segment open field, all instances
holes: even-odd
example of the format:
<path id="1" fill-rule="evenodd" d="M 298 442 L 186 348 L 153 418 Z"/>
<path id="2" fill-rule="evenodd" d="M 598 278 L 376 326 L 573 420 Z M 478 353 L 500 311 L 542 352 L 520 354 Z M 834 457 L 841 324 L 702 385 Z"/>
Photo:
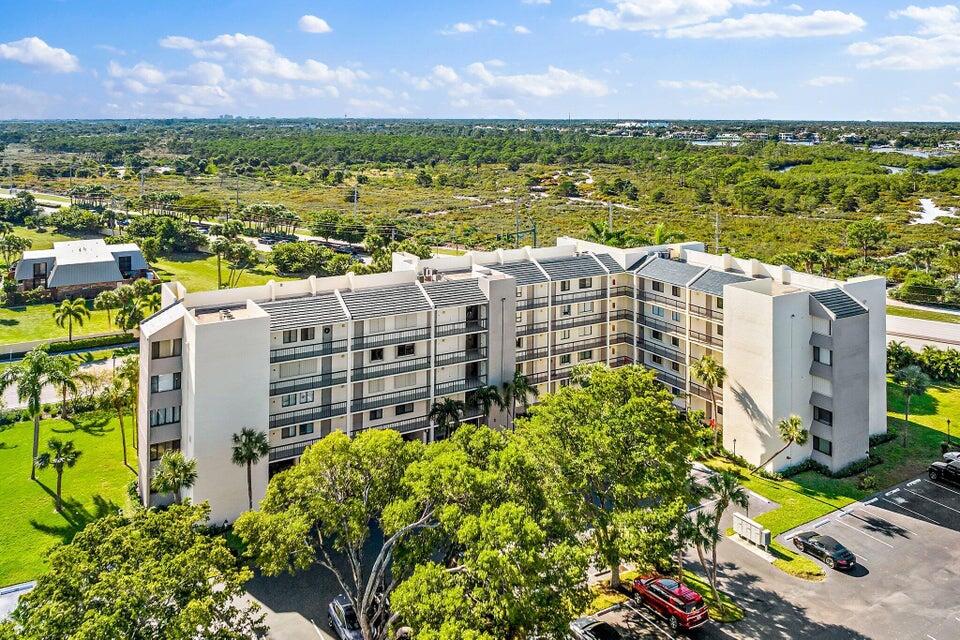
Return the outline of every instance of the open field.
<path id="1" fill-rule="evenodd" d="M 217 289 L 217 261 L 215 256 L 203 252 L 193 254 L 178 254 L 174 256 L 164 256 L 152 263 L 158 275 L 165 281 L 178 281 L 184 284 L 188 291 L 194 291 L 213 290 Z M 252 286 L 264 284 L 270 280 L 288 280 L 292 278 L 277 275 L 269 265 L 262 265 L 254 269 L 244 272 L 239 281 L 238 287 Z M 222 277 L 225 282 L 228 275 L 228 265 L 222 264 Z"/>
<path id="2" fill-rule="evenodd" d="M 64 511 L 61 515 L 55 509 L 56 472 L 51 469 L 39 471 L 37 483 L 30 480 L 30 460 L 32 444 L 32 423 L 24 422 L 0 428 L 0 485 L 4 486 L 0 508 L 0 585 L 14 584 L 34 578 L 45 569 L 44 553 L 53 545 L 69 541 L 88 521 L 125 507 L 128 501 L 127 485 L 135 476 L 132 470 L 122 465 L 121 440 L 116 418 L 105 414 L 95 413 L 76 416 L 69 421 L 50 419 L 42 421 L 40 442 L 41 452 L 51 436 L 73 441 L 82 454 L 75 468 L 65 470 L 63 482 Z M 128 445 L 131 445 L 131 423 L 126 419 Z M 128 458 L 135 465 L 135 450 L 130 446 Z"/>
<path id="3" fill-rule="evenodd" d="M 67 327 L 60 328 L 53 317 L 54 303 L 43 303 L 11 307 L 0 307 L 0 344 L 6 344 L 53 338 L 66 340 L 68 336 Z M 106 311 L 94 310 L 91 301 L 87 305 L 91 313 L 90 318 L 85 319 L 83 326 L 74 325 L 74 338 L 89 334 L 116 331 L 116 327 L 108 323 Z"/>

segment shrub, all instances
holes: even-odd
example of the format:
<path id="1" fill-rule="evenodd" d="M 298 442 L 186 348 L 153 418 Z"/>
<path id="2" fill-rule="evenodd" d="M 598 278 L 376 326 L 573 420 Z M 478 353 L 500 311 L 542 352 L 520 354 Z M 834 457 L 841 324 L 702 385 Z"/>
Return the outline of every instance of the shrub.
<path id="1" fill-rule="evenodd" d="M 857 484 L 858 489 L 865 491 L 876 491 L 879 487 L 879 481 L 876 476 L 868 473 L 865 473 L 859 477 Z"/>
<path id="2" fill-rule="evenodd" d="M 872 434 L 869 438 L 869 446 L 872 448 L 893 440 L 897 437 L 897 431 L 891 427 L 885 432 L 876 434 Z"/>
<path id="3" fill-rule="evenodd" d="M 96 348 L 124 344 L 134 341 L 133 335 L 127 333 L 76 339 L 71 343 L 67 341 L 49 343 L 49 349 L 50 353 L 58 353 L 71 350 Z"/>

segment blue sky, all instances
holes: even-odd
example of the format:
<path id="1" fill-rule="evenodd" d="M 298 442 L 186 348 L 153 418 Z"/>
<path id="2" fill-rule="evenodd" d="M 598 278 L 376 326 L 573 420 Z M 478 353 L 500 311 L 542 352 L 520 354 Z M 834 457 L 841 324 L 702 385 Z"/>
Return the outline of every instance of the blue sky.
<path id="1" fill-rule="evenodd" d="M 6 0 L 0 27 L 0 118 L 246 116 L 492 117 L 573 118 L 754 118 L 914 120 L 960 120 L 960 6 L 859 0 L 489 0 L 485 2 L 247 0 L 138 2 L 106 0 Z"/>

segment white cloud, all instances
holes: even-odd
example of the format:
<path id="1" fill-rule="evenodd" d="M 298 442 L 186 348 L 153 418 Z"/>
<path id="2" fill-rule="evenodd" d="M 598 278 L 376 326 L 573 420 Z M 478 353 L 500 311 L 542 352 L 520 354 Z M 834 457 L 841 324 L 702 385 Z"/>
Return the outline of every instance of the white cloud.
<path id="1" fill-rule="evenodd" d="M 850 82 L 851 78 L 845 76 L 829 75 L 822 75 L 809 79 L 806 83 L 807 85 L 815 87 L 824 87 L 845 84 Z"/>
<path id="2" fill-rule="evenodd" d="M 890 18 L 907 18 L 917 23 L 916 34 L 887 36 L 868 41 L 853 43 L 847 49 L 849 54 L 862 58 L 861 67 L 897 70 L 933 70 L 960 66 L 960 9 L 953 5 L 923 8 L 912 6 L 891 13 Z"/>
<path id="3" fill-rule="evenodd" d="M 522 4 L 533 5 L 547 5 L 551 4 L 551 0 L 521 0 Z"/>
<path id="4" fill-rule="evenodd" d="M 309 33 L 321 34 L 331 32 L 332 30 L 327 21 L 314 15 L 307 14 L 302 16 L 298 21 L 298 25 L 301 31 Z"/>
<path id="5" fill-rule="evenodd" d="M 48 107 L 54 102 L 60 100 L 59 96 L 54 96 L 14 84 L 0 83 L 0 119 L 36 118 L 43 115 Z"/>
<path id="6" fill-rule="evenodd" d="M 709 20 L 726 15 L 736 6 L 762 6 L 769 3 L 763 0 L 613 0 L 613 9 L 597 7 L 573 18 L 574 22 L 581 22 L 593 27 L 610 30 L 647 31 L 653 32 L 673 28 L 703 23 Z"/>
<path id="7" fill-rule="evenodd" d="M 704 100 L 717 101 L 754 100 L 774 100 L 778 97 L 775 92 L 749 88 L 739 84 L 723 84 L 718 82 L 693 80 L 687 81 L 667 80 L 658 82 L 660 86 L 674 90 L 692 91 L 700 95 Z"/>
<path id="8" fill-rule="evenodd" d="M 497 19 L 490 18 L 483 20 L 479 20 L 472 22 L 458 22 L 440 31 L 441 35 L 459 35 L 473 33 L 489 27 L 501 27 L 505 24 Z"/>
<path id="9" fill-rule="evenodd" d="M 845 35 L 862 30 L 867 23 L 856 14 L 837 11 L 827 11 L 817 10 L 810 14 L 798 16 L 794 15 L 767 13 L 751 13 L 739 18 L 731 18 L 667 30 L 667 37 L 712 38 L 722 39 L 737 38 L 769 38 L 776 37 L 785 38 Z"/>
<path id="10" fill-rule="evenodd" d="M 445 65 L 436 65 L 432 72 L 432 76 L 441 82 L 446 83 L 452 83 L 459 80 L 459 76 L 454 69 Z"/>
<path id="11" fill-rule="evenodd" d="M 801 5 L 794 3 L 793 3 L 786 6 L 785 9 L 792 11 L 800 12 L 803 11 L 803 7 Z"/>
<path id="12" fill-rule="evenodd" d="M 477 62 L 467 66 L 466 71 L 472 77 L 471 81 L 461 86 L 465 93 L 476 93 L 489 98 L 506 98 L 527 97 L 544 98 L 573 93 L 596 97 L 604 96 L 609 93 L 609 89 L 604 82 L 551 65 L 544 73 L 538 74 L 498 75 L 491 71 L 484 63 Z"/>
<path id="13" fill-rule="evenodd" d="M 33 36 L 10 42 L 0 44 L 0 59 L 11 60 L 27 65 L 61 73 L 73 72 L 79 70 L 79 62 L 76 56 L 61 48 L 52 47 L 40 38 Z"/>
<path id="14" fill-rule="evenodd" d="M 107 44 L 98 44 L 94 47 L 100 50 L 105 51 L 113 55 L 120 56 L 126 56 L 127 52 L 124 50 L 114 46 Z"/>
<path id="15" fill-rule="evenodd" d="M 528 35 L 532 32 L 528 28 L 522 25 L 516 25 L 514 28 L 514 32 L 520 35 Z"/>

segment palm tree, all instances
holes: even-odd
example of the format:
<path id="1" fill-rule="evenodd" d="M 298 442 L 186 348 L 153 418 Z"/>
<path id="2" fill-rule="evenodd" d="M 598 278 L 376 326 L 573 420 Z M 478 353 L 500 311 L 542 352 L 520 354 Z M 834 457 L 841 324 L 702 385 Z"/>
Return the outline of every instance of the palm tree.
<path id="1" fill-rule="evenodd" d="M 531 396 L 535 398 L 539 395 L 539 390 L 535 385 L 531 384 L 527 376 L 518 370 L 514 374 L 513 381 L 504 383 L 504 389 L 502 394 L 505 405 L 509 408 L 511 425 L 514 424 L 516 416 L 516 404 L 519 399 L 525 413 L 529 405 L 529 399 Z"/>
<path id="2" fill-rule="evenodd" d="M 41 469 L 53 467 L 57 473 L 56 496 L 56 508 L 58 512 L 62 510 L 62 478 L 64 469 L 74 467 L 82 452 L 75 449 L 73 441 L 62 441 L 58 438 L 51 438 L 48 442 L 49 452 L 45 452 L 36 457 L 35 464 Z"/>
<path id="3" fill-rule="evenodd" d="M 655 226 L 652 234 L 648 237 L 640 237 L 636 238 L 636 243 L 655 246 L 668 244 L 684 240 L 686 236 L 681 232 L 668 230 L 665 223 L 661 222 Z"/>
<path id="4" fill-rule="evenodd" d="M 111 312 L 119 306 L 119 301 L 116 292 L 112 290 L 107 290 L 99 293 L 94 300 L 94 308 L 97 310 L 105 310 L 108 316 L 108 325 L 112 323 Z"/>
<path id="5" fill-rule="evenodd" d="M 688 526 L 689 534 L 698 554 L 698 558 L 710 585 L 715 600 L 721 607 L 719 593 L 716 583 L 716 547 L 722 537 L 720 530 L 720 518 L 716 514 L 698 510 Z M 706 559 L 706 549 L 712 550 L 712 563 L 708 566 Z"/>
<path id="6" fill-rule="evenodd" d="M 86 305 L 85 301 L 79 298 L 64 299 L 53 311 L 53 316 L 58 326 L 63 328 L 66 323 L 68 330 L 69 342 L 72 342 L 73 326 L 75 322 L 80 327 L 82 327 L 85 319 L 90 317 L 90 312 Z"/>
<path id="7" fill-rule="evenodd" d="M 12 386 L 16 386 L 18 400 L 25 404 L 33 422 L 33 438 L 31 480 L 35 479 L 36 461 L 38 456 L 40 423 L 40 417 L 42 412 L 41 395 L 43 389 L 48 385 L 59 388 L 64 386 L 75 389 L 74 380 L 63 377 L 63 367 L 57 363 L 58 358 L 51 357 L 44 344 L 28 352 L 21 361 L 8 367 L 0 376 L 0 393 Z"/>
<path id="8" fill-rule="evenodd" d="M 717 577 L 717 543 L 721 538 L 720 526 L 723 513 L 732 505 L 747 509 L 749 505 L 749 496 L 736 475 L 726 472 L 720 472 L 710 475 L 707 481 L 707 487 L 710 496 L 714 501 L 714 509 L 711 524 L 715 528 L 710 537 L 712 541 L 711 548 L 711 571 L 708 575 L 716 602 L 723 610 L 723 604 L 719 597 L 719 593 Z"/>
<path id="9" fill-rule="evenodd" d="M 817 261 L 820 265 L 822 274 L 826 276 L 830 277 L 840 264 L 840 260 L 839 256 L 831 251 L 823 251 L 818 254 Z"/>
<path id="10" fill-rule="evenodd" d="M 452 421 L 454 429 L 458 426 L 465 408 L 464 404 L 462 401 L 447 397 L 440 401 L 435 401 L 429 413 L 429 417 L 434 423 L 444 438 L 448 437 L 452 431 L 450 424 Z"/>
<path id="11" fill-rule="evenodd" d="M 124 378 L 115 374 L 110 383 L 100 394 L 99 399 L 101 407 L 114 411 L 118 418 L 122 444 L 122 456 L 124 465 L 129 467 L 127 456 L 127 448 L 125 432 L 124 416 L 131 403 L 133 395 L 130 387 Z"/>
<path id="12" fill-rule="evenodd" d="M 252 466 L 269 453 L 269 443 L 266 433 L 245 426 L 240 432 L 232 435 L 233 446 L 232 451 L 232 460 L 234 464 L 246 467 L 249 509 L 253 510 L 252 495 Z"/>
<path id="13" fill-rule="evenodd" d="M 802 419 L 796 415 L 792 415 L 787 418 L 781 419 L 777 426 L 780 438 L 786 445 L 753 469 L 750 473 L 754 474 L 788 448 L 791 444 L 804 445 L 808 439 L 809 433 L 804 427 Z"/>
<path id="14" fill-rule="evenodd" d="M 130 357 L 123 360 L 118 368 L 116 369 L 115 374 L 123 379 L 131 391 L 131 403 L 134 408 L 138 407 L 139 390 L 139 360 L 135 357 Z M 138 419 L 136 410 L 134 410 L 131 417 L 132 425 L 133 445 L 136 450 L 138 444 Z"/>
<path id="15" fill-rule="evenodd" d="M 705 384 L 710 395 L 714 437 L 714 450 L 718 444 L 718 434 L 721 427 L 717 408 L 716 388 L 722 386 L 727 374 L 725 369 L 712 355 L 704 355 L 703 357 L 695 361 L 691 368 L 691 372 Z"/>
<path id="16" fill-rule="evenodd" d="M 158 493 L 173 493 L 175 503 L 180 504 L 182 500 L 182 491 L 193 486 L 197 478 L 197 465 L 196 460 L 187 460 L 181 451 L 170 451 L 162 455 L 151 482 L 151 489 Z"/>
<path id="17" fill-rule="evenodd" d="M 588 227 L 587 240 L 600 244 L 617 247 L 624 246 L 626 239 L 626 234 L 625 230 L 621 230 L 615 231 L 607 226 L 606 223 L 599 223 L 592 221 L 588 221 Z"/>
<path id="18" fill-rule="evenodd" d="M 54 363 L 58 370 L 56 378 L 60 381 L 57 386 L 61 396 L 60 411 L 60 415 L 61 419 L 66 419 L 69 413 L 69 404 L 70 394 L 76 394 L 79 387 L 80 383 L 85 384 L 92 382 L 94 377 L 92 374 L 82 372 L 77 362 L 69 356 L 53 357 Z"/>
<path id="19" fill-rule="evenodd" d="M 916 365 L 910 365 L 897 370 L 894 374 L 893 378 L 895 382 L 901 386 L 905 404 L 904 419 L 904 425 L 902 431 L 902 446 L 906 448 L 907 442 L 907 433 L 909 425 L 909 416 L 912 397 L 916 395 L 921 395 L 925 393 L 931 382 L 930 377 L 925 373 Z"/>
<path id="20" fill-rule="evenodd" d="M 505 408 L 506 404 L 498 388 L 493 385 L 487 385 L 477 389 L 474 395 L 475 400 L 483 410 L 484 416 L 489 417 L 491 408 L 495 405 L 501 409 Z"/>
<path id="21" fill-rule="evenodd" d="M 160 293 L 154 292 L 140 298 L 140 305 L 145 310 L 147 315 L 152 314 L 159 310 L 161 303 L 161 297 Z"/>

